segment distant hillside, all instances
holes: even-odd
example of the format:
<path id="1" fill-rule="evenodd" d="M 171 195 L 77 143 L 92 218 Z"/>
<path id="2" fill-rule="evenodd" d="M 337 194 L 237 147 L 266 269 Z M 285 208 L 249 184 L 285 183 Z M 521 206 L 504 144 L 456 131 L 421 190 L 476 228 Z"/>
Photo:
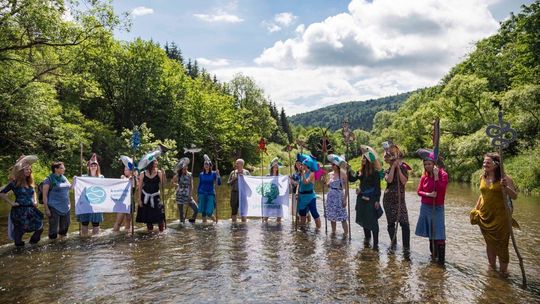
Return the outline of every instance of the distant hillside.
<path id="1" fill-rule="evenodd" d="M 308 112 L 294 115 L 289 118 L 289 122 L 294 125 L 308 126 L 328 128 L 333 131 L 342 128 L 343 117 L 349 116 L 350 129 L 362 129 L 367 131 L 371 130 L 373 123 L 373 118 L 377 112 L 385 110 L 393 111 L 397 110 L 400 106 L 413 92 L 409 92 L 392 96 L 364 101 L 354 101 L 333 105 Z"/>

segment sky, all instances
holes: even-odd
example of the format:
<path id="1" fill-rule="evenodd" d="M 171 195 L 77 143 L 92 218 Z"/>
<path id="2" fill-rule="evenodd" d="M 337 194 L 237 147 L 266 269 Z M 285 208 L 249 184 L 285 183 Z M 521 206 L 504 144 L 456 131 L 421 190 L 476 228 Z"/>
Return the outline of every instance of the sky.
<path id="1" fill-rule="evenodd" d="M 139 37 L 161 43 L 176 42 L 185 58 L 196 59 L 199 64 L 221 81 L 229 81 L 238 73 L 252 77 L 264 91 L 268 99 L 291 115 L 343 102 L 383 97 L 434 85 L 456 64 L 463 60 L 474 48 L 474 42 L 498 32 L 499 22 L 508 18 L 510 12 L 519 13 L 521 5 L 534 2 L 523 0 L 346 0 L 113 0 L 113 5 L 117 14 L 127 12 L 132 23 L 130 31 L 115 31 L 115 37 L 126 42 Z"/>

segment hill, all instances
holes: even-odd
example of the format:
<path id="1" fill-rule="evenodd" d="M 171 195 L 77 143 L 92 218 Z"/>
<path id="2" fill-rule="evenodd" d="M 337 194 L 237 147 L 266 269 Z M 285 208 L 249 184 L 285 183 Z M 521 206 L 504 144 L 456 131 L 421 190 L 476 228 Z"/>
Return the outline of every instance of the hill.
<path id="1" fill-rule="evenodd" d="M 413 92 L 408 92 L 400 94 L 377 99 L 372 99 L 365 101 L 354 101 L 337 104 L 304 113 L 297 114 L 289 118 L 289 122 L 294 125 L 297 125 L 328 128 L 333 131 L 340 129 L 342 127 L 343 117 L 349 117 L 350 129 L 362 129 L 370 132 L 373 125 L 373 119 L 376 113 L 384 110 L 393 111 L 397 110 L 400 106 Z"/>

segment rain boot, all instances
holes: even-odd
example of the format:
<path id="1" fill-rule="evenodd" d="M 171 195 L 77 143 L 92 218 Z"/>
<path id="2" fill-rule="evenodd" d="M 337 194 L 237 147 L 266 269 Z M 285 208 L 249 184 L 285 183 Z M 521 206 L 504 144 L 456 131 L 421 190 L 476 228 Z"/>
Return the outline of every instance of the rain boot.
<path id="1" fill-rule="evenodd" d="M 439 265 L 444 267 L 445 263 L 445 244 L 438 244 L 436 245 L 437 247 L 438 263 Z"/>
<path id="2" fill-rule="evenodd" d="M 396 229 L 395 223 L 391 223 L 387 225 L 387 230 L 389 234 L 389 237 L 391 241 L 391 247 L 395 247 L 396 243 L 396 239 L 394 237 L 398 238 L 397 237 L 395 233 Z"/>

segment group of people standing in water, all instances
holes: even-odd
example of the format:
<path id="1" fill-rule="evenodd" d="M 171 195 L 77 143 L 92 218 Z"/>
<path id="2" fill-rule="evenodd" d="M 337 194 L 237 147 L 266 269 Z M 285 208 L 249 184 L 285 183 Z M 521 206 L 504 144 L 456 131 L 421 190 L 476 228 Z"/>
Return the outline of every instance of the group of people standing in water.
<path id="1" fill-rule="evenodd" d="M 383 158 L 388 167 L 384 169 L 374 149 L 362 146 L 361 167 L 354 171 L 341 156 L 332 154 L 327 156 L 332 168 L 323 180 L 328 190 L 324 213 L 331 226 L 331 233 L 336 234 L 337 223 L 341 222 L 344 236 L 349 235 L 347 206 L 349 193 L 348 188 L 349 183 L 359 181 L 354 208 L 356 212 L 355 222 L 362 227 L 364 234 L 364 245 L 377 249 L 379 242 L 379 218 L 386 213 L 387 227 L 391 247 L 396 248 L 397 230 L 401 227 L 402 248 L 407 255 L 410 251 L 410 227 L 405 198 L 405 186 L 408 181 L 410 168 L 403 160 L 403 154 L 395 144 L 392 149 L 385 150 Z M 511 178 L 500 174 L 500 156 L 495 153 L 489 153 L 484 156 L 483 166 L 484 172 L 480 179 L 480 196 L 475 207 L 471 212 L 471 224 L 478 225 L 485 240 L 489 266 L 496 270 L 498 257 L 501 275 L 508 276 L 508 248 L 510 229 L 507 224 L 509 215 L 504 209 L 503 188 L 510 198 L 517 199 L 517 193 Z M 420 154 L 424 169 L 417 190 L 421 203 L 420 212 L 415 231 L 416 235 L 427 238 L 433 259 L 441 265 L 445 264 L 445 217 L 444 206 L 448 175 L 441 161 L 431 153 Z M 9 183 L 0 190 L 0 198 L 12 206 L 8 220 L 8 234 L 17 246 L 24 246 L 23 233 L 32 232 L 30 243 L 34 244 L 40 241 L 43 230 L 44 215 L 37 207 L 37 193 L 31 165 L 37 161 L 37 157 L 30 155 L 21 157 L 12 168 Z M 192 173 L 188 171 L 189 158 L 182 158 L 177 164 L 173 183 L 176 187 L 175 198 L 178 208 L 180 222 L 184 223 L 191 209 L 190 223 L 194 223 L 200 213 L 203 223 L 210 219 L 216 221 L 215 208 L 215 186 L 222 183 L 219 170 L 213 170 L 212 162 L 206 155 L 197 190 L 198 202 L 193 199 L 194 183 Z M 132 179 L 138 199 L 136 222 L 145 223 L 150 232 L 156 224 L 160 232 L 166 228 L 165 212 L 160 190 L 166 181 L 165 173 L 158 169 L 158 162 L 155 158 L 139 173 L 126 165 L 122 178 Z M 64 175 L 65 167 L 63 162 L 52 162 L 50 173 L 43 182 L 42 193 L 43 209 L 49 221 L 49 239 L 66 236 L 69 230 L 71 204 L 68 192 L 74 187 Z M 299 219 L 299 227 L 305 227 L 310 212 L 317 229 L 321 228 L 321 217 L 317 209 L 315 187 L 317 164 L 313 157 L 298 154 L 290 179 L 294 209 Z M 231 188 L 230 206 L 232 223 L 237 222 L 240 211 L 238 180 L 240 176 L 250 174 L 241 158 L 235 161 L 235 168 L 229 175 L 227 183 Z M 77 220 L 81 225 L 81 236 L 90 235 L 89 225 L 92 224 L 91 234 L 98 234 L 103 217 L 102 213 L 77 214 Z M 97 158 L 94 153 L 87 165 L 87 174 L 82 176 L 103 178 Z M 113 230 L 118 231 L 122 225 L 128 231 L 131 226 L 131 214 L 118 214 Z M 269 176 L 279 175 L 280 164 L 276 157 L 269 165 Z M 381 180 L 386 180 L 386 189 L 381 189 Z M 6 194 L 11 191 L 14 195 L 14 201 Z M 240 221 L 245 222 L 247 217 L 240 215 Z M 282 222 L 279 216 L 277 222 Z"/>

